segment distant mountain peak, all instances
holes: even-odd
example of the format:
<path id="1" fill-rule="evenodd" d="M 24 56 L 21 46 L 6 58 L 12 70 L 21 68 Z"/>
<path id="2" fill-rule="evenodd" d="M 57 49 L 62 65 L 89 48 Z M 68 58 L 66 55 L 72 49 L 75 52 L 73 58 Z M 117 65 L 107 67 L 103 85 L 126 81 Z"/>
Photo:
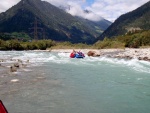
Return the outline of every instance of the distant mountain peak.
<path id="1" fill-rule="evenodd" d="M 84 12 L 87 13 L 93 13 L 93 12 L 87 9 L 85 9 Z"/>

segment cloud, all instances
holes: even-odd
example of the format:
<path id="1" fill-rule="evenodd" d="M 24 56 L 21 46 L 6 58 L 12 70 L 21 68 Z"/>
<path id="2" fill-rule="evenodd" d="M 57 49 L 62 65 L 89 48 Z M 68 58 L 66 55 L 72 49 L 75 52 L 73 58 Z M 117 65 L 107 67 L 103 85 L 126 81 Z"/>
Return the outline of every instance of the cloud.
<path id="1" fill-rule="evenodd" d="M 1 0 L 0 7 L 0 12 L 4 12 L 5 11 L 20 1 L 21 0 Z"/>
<path id="2" fill-rule="evenodd" d="M 45 1 L 49 2 L 54 5 L 58 6 L 62 5 L 66 5 L 71 4 L 72 6 L 70 10 L 67 10 L 69 13 L 75 16 L 79 16 L 96 21 L 102 17 L 113 22 L 116 19 L 121 15 L 133 10 L 137 8 L 145 3 L 149 1 L 150 0 L 141 0 L 137 2 L 137 0 L 103 0 L 43 0 L 41 1 Z M 0 12 L 3 12 L 10 8 L 12 6 L 18 3 L 21 0 L 1 0 L 0 7 Z M 83 10 L 86 9 L 87 9 L 93 12 L 94 13 L 85 14 Z"/>
<path id="3" fill-rule="evenodd" d="M 129 0 L 131 1 L 125 0 L 95 0 L 95 1 L 91 6 L 87 6 L 86 8 L 92 11 L 96 14 L 101 16 L 113 22 L 116 19 L 121 15 L 133 10 L 137 8 L 145 3 L 149 1 L 150 0 L 141 0 L 137 2 L 137 0 Z"/>
<path id="4" fill-rule="evenodd" d="M 73 0 L 44 0 L 48 2 L 49 2 L 54 5 L 59 6 L 63 6 L 61 5 L 65 6 L 69 6 L 67 5 L 72 6 L 70 8 L 66 10 L 67 12 L 74 16 L 77 16 L 82 17 L 86 19 L 88 19 L 94 21 L 98 21 L 103 18 L 100 18 L 102 17 L 93 13 L 86 13 L 84 12 L 84 8 L 82 7 L 86 6 L 87 2 L 86 4 L 86 0 L 75 0 L 77 1 Z"/>
<path id="5" fill-rule="evenodd" d="M 85 0 L 43 0 L 41 1 L 46 1 L 54 5 L 58 6 L 62 5 L 66 5 L 70 2 L 75 2 L 73 3 L 81 4 L 81 5 L 87 1 Z"/>
<path id="6" fill-rule="evenodd" d="M 137 0 L 105 0 L 46 0 L 49 2 L 57 6 L 60 5 L 72 4 L 73 5 L 70 10 L 69 13 L 75 16 L 79 16 L 92 20 L 96 21 L 100 19 L 102 17 L 108 20 L 113 22 L 114 21 L 121 15 L 133 10 L 137 8 L 145 3 L 149 1 L 150 0 L 141 0 L 137 2 Z M 89 11 L 95 12 L 90 14 L 85 14 L 82 10 L 83 8 L 86 9 L 91 10 Z M 91 3 L 93 4 L 88 4 Z"/>
<path id="7" fill-rule="evenodd" d="M 102 19 L 99 15 L 97 15 L 92 12 L 86 13 L 80 5 L 81 4 L 73 3 L 75 2 L 70 2 L 67 4 L 71 7 L 65 11 L 67 11 L 67 12 L 74 16 L 77 16 L 82 17 L 86 19 L 94 21 L 98 21 Z"/>

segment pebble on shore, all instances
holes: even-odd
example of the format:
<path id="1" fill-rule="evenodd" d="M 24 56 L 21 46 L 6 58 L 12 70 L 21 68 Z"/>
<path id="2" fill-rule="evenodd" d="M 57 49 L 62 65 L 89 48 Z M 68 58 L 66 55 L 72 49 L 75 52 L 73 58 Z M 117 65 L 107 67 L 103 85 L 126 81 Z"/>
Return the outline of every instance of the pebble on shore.
<path id="1" fill-rule="evenodd" d="M 19 79 L 12 79 L 11 81 L 12 83 L 16 83 L 19 82 Z"/>

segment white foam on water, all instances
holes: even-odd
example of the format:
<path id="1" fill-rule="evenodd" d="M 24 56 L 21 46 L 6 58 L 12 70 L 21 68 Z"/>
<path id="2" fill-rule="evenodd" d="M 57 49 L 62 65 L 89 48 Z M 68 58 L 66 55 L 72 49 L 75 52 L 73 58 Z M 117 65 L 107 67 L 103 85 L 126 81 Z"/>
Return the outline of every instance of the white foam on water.
<path id="1" fill-rule="evenodd" d="M 144 61 L 140 61 L 136 59 L 129 60 L 113 58 L 101 57 L 88 57 L 86 54 L 84 59 L 80 59 L 72 58 L 69 57 L 70 53 L 65 53 L 59 52 L 61 53 L 47 52 L 43 52 L 27 51 L 23 51 L 21 52 L 0 52 L 1 53 L 0 57 L 2 57 L 2 55 L 5 59 L 5 56 L 14 59 L 19 59 L 25 62 L 25 61 L 29 60 L 29 61 L 31 64 L 31 66 L 38 66 L 42 65 L 46 62 L 51 62 L 61 64 L 67 64 L 82 65 L 98 66 L 105 65 L 118 67 L 120 66 L 124 66 L 134 70 L 140 72 L 150 73 L 150 62 Z"/>
<path id="2" fill-rule="evenodd" d="M 31 72 L 33 70 L 27 69 L 21 69 L 26 72 Z"/>
<path id="3" fill-rule="evenodd" d="M 101 57 L 91 57 L 85 56 L 85 58 L 83 59 L 78 59 L 74 58 L 76 59 L 69 58 L 70 53 L 50 53 L 48 56 L 41 54 L 37 56 L 41 58 L 36 58 L 37 61 L 46 62 L 50 62 L 62 64 L 66 64 L 83 65 L 89 65 L 93 66 L 98 65 L 103 65 L 107 63 L 110 65 L 111 64 L 117 66 L 121 66 L 119 65 L 123 66 L 122 65 L 130 68 L 136 71 L 150 73 L 150 63 L 145 61 L 140 61 L 136 59 L 129 60 L 113 58 Z M 43 58 L 44 57 L 46 58 Z"/>
<path id="4" fill-rule="evenodd" d="M 139 81 L 143 79 L 144 78 L 137 78 L 137 81 Z"/>
<path id="5" fill-rule="evenodd" d="M 113 66 L 117 67 L 124 66 L 136 71 L 141 72 L 150 73 L 150 62 L 144 61 L 140 61 L 137 59 L 128 60 L 124 59 L 111 58 L 105 57 L 86 57 L 83 61 L 83 62 L 87 62 L 83 64 L 98 65 L 96 66 L 101 65 L 106 65 Z"/>
<path id="6" fill-rule="evenodd" d="M 71 53 L 61 53 L 63 52 L 59 53 L 58 54 L 59 57 L 68 58 L 70 54 Z"/>
<path id="7" fill-rule="evenodd" d="M 101 58 L 101 61 L 103 61 L 113 64 L 117 64 L 119 66 L 125 66 L 130 68 L 136 71 L 150 73 L 150 63 L 144 61 L 140 61 L 136 59 L 128 60 L 123 59 L 111 58 L 107 58 L 103 57 L 105 58 Z"/>

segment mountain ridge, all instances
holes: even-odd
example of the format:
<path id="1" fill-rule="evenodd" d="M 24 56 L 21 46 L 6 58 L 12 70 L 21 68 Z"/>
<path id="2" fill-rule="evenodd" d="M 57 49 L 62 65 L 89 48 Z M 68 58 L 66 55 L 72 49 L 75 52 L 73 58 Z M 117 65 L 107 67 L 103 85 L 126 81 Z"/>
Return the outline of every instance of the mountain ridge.
<path id="1" fill-rule="evenodd" d="M 46 34 L 49 40 L 50 39 L 58 41 L 69 41 L 75 43 L 80 43 L 78 42 L 87 43 L 94 43 L 96 39 L 96 38 L 100 33 L 95 30 L 83 22 L 69 14 L 55 6 L 45 1 L 37 0 L 21 0 L 20 2 L 9 9 L 7 11 L 0 14 L 0 32 L 25 32 L 29 34 L 30 34 L 29 28 L 33 27 L 33 24 L 31 27 L 31 23 L 35 23 L 35 17 L 41 25 L 38 27 L 40 27 L 44 28 L 47 32 Z M 37 37 L 40 37 L 40 34 L 38 34 L 39 36 Z M 92 27 L 94 26 L 95 28 L 94 24 Z"/>

